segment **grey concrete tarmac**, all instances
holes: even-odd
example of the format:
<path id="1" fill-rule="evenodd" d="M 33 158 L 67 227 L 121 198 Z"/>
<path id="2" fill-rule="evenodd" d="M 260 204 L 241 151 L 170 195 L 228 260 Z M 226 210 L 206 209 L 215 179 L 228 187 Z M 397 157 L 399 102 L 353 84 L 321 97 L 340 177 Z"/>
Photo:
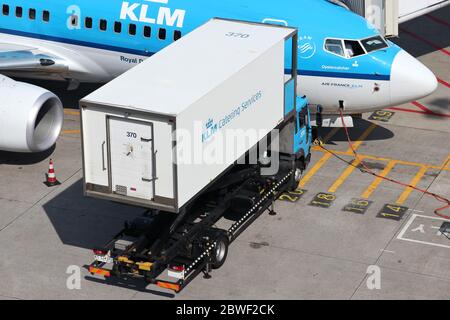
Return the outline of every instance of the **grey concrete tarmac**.
<path id="1" fill-rule="evenodd" d="M 437 231 L 444 220 L 432 212 L 442 204 L 433 198 L 384 181 L 379 182 L 331 156 L 319 166 L 326 153 L 318 149 L 314 151 L 308 179 L 301 187 L 307 192 L 297 202 L 281 201 L 276 202 L 277 216 L 262 215 L 232 246 L 226 264 L 214 272 L 208 281 L 200 276 L 178 295 L 136 281 L 105 283 L 99 277 L 93 277 L 82 267 L 92 261 L 92 247 L 103 245 L 120 229 L 125 221 L 142 214 L 143 209 L 82 197 L 81 149 L 76 101 L 96 86 L 84 86 L 78 91 L 67 94 L 59 84 L 41 84 L 61 94 L 66 107 L 64 130 L 55 148 L 44 154 L 27 156 L 0 152 L 0 299 L 338 299 L 450 299 L 450 241 Z M 368 165 L 379 173 L 387 170 L 387 176 L 450 197 L 450 165 L 442 167 L 450 154 L 450 88 L 443 83 L 450 83 L 450 56 L 413 36 L 410 32 L 450 51 L 449 27 L 425 17 L 403 24 L 400 39 L 395 40 L 433 70 L 443 82 L 432 96 L 423 99 L 418 102 L 437 115 L 428 113 L 411 104 L 396 106 L 410 111 L 389 110 L 395 113 L 388 122 L 371 121 L 368 114 L 357 122 L 358 127 L 351 130 L 352 139 L 357 141 L 373 124 L 377 125 L 358 147 Z M 339 130 L 330 137 L 325 147 L 340 153 L 346 160 L 352 160 L 343 131 Z M 386 204 L 408 207 L 400 221 L 376 217 Z M 43 183 L 50 158 L 54 159 L 57 176 L 62 185 L 48 189 Z M 371 201 L 365 214 L 341 211 L 354 198 Z M 335 200 L 329 209 L 310 206 L 312 199 L 320 192 L 332 194 Z M 72 290 L 67 287 L 70 267 L 81 268 L 81 288 Z M 448 22 L 450 7 L 432 14 Z M 373 271 L 380 272 L 380 283 L 374 282 Z M 391 170 L 385 169 L 394 162 Z M 324 136 L 331 132 L 325 129 Z"/>

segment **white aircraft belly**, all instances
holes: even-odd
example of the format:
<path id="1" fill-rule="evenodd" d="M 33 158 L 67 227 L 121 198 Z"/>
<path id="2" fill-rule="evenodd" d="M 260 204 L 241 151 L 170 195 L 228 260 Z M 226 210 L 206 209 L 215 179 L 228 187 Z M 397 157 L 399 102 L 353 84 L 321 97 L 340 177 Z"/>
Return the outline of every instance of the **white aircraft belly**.
<path id="1" fill-rule="evenodd" d="M 373 111 L 389 105 L 390 99 L 390 85 L 389 81 L 382 81 L 355 79 L 332 78 L 308 76 L 299 76 L 298 85 L 298 95 L 306 95 L 309 99 L 311 105 L 321 105 L 323 108 L 323 113 L 336 114 L 339 108 L 339 101 L 343 99 L 346 113 L 360 113 Z M 378 91 L 374 88 L 379 87 Z"/>
<path id="2" fill-rule="evenodd" d="M 25 73 L 14 74 L 10 72 L 3 73 L 11 76 L 17 75 L 34 78 L 54 80 L 75 79 L 81 82 L 92 82 L 105 83 L 110 81 L 136 65 L 146 57 L 135 55 L 50 41 L 23 37 L 5 34 L 0 34 L 0 43 L 8 43 L 12 48 L 16 45 L 33 47 L 62 58 L 67 62 L 68 68 L 67 73 L 61 74 Z M 368 112 L 388 106 L 390 101 L 389 81 L 382 81 L 318 77 L 310 76 L 299 76 L 297 93 L 301 96 L 306 95 L 312 105 L 322 105 L 324 113 L 335 114 L 339 110 L 339 100 L 345 101 L 346 113 L 357 113 Z M 377 84 L 380 91 L 374 90 Z"/>

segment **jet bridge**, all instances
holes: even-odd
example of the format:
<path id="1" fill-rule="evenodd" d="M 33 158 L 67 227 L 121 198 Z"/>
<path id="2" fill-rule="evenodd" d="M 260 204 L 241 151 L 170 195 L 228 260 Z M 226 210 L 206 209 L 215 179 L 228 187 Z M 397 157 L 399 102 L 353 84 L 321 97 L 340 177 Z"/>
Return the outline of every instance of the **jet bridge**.
<path id="1" fill-rule="evenodd" d="M 338 3 L 344 6 L 367 19 L 370 23 L 380 30 L 381 34 L 387 37 L 393 37 L 398 36 L 399 12 L 399 0 L 328 0 L 331 2 Z"/>
<path id="2" fill-rule="evenodd" d="M 370 23 L 378 28 L 382 34 L 388 37 L 393 37 L 398 36 L 399 24 L 411 20 L 428 13 L 444 7 L 450 4 L 450 0 L 372 0 L 328 0 L 328 1 L 345 7 L 366 18 Z"/>

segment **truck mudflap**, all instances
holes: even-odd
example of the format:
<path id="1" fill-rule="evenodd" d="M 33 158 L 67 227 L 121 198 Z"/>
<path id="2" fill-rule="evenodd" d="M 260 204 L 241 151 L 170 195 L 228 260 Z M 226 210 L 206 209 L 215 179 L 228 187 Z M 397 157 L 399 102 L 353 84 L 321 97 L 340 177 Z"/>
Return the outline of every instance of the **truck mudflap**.
<path id="1" fill-rule="evenodd" d="M 117 255 L 114 250 L 114 244 L 118 242 L 123 243 L 124 231 L 120 232 L 102 251 L 94 250 L 96 260 L 89 267 L 89 272 L 93 275 L 102 276 L 106 279 L 116 277 L 124 278 L 131 277 L 142 278 L 148 283 L 158 286 L 159 288 L 179 293 L 195 278 L 202 272 L 205 278 L 210 278 L 212 269 L 217 269 L 223 264 L 228 252 L 228 246 L 250 225 L 268 209 L 270 214 L 276 214 L 273 209 L 273 204 L 281 194 L 290 188 L 291 180 L 296 170 L 291 169 L 279 173 L 276 177 L 264 178 L 265 183 L 259 185 L 256 192 L 250 193 L 241 186 L 236 190 L 242 200 L 242 196 L 250 194 L 249 199 L 249 205 L 236 221 L 227 230 L 217 229 L 213 226 L 229 208 L 222 203 L 216 205 L 209 215 L 201 221 L 194 224 L 188 221 L 183 225 L 179 226 L 176 230 L 183 230 L 182 234 L 175 232 L 166 241 L 171 244 L 156 254 L 148 254 L 147 261 L 133 249 L 142 241 L 142 237 L 126 249 L 126 253 L 122 252 Z M 183 249 L 187 247 L 196 247 L 190 257 L 187 257 Z M 222 202 L 229 202 L 229 197 Z M 252 179 L 251 184 L 256 184 Z"/>

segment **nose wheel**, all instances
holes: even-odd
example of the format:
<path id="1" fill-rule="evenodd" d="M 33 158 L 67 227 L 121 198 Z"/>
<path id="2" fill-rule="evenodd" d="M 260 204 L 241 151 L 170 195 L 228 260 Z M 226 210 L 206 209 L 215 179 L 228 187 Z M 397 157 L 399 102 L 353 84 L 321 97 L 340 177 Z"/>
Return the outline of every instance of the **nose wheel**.
<path id="1" fill-rule="evenodd" d="M 317 141 L 315 140 L 319 139 L 319 127 L 320 129 L 323 125 L 323 117 L 322 113 L 323 109 L 321 105 L 319 105 L 317 106 L 316 115 L 316 127 L 313 127 L 312 130 L 312 141 Z"/>
<path id="2" fill-rule="evenodd" d="M 316 122 L 317 128 L 321 128 L 323 124 L 323 118 L 322 113 L 323 109 L 321 105 L 318 105 L 317 107 L 316 118 Z"/>

